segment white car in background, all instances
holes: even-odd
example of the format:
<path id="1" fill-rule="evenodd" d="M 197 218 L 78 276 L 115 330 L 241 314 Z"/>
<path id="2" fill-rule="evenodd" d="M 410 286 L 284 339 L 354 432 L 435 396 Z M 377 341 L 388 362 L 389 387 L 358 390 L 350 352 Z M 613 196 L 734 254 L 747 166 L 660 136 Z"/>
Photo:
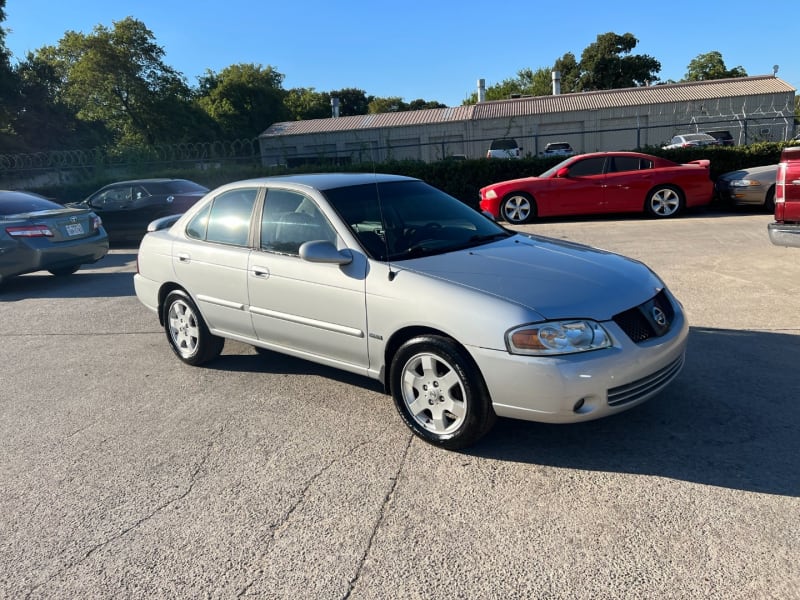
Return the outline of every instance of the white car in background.
<path id="1" fill-rule="evenodd" d="M 522 158 L 522 148 L 518 146 L 516 140 L 511 138 L 505 138 L 501 139 L 496 139 L 491 142 L 489 150 L 488 149 L 486 158 L 517 159 Z"/>
<path id="2" fill-rule="evenodd" d="M 663 146 L 662 149 L 672 149 L 707 146 L 714 145 L 714 146 L 723 145 L 720 141 L 711 135 L 704 133 L 692 133 L 688 134 L 683 134 L 674 136 L 668 145 Z"/>
<path id="3" fill-rule="evenodd" d="M 569 143 L 565 142 L 553 142 L 546 145 L 545 149 L 541 155 L 547 157 L 552 156 L 561 156 L 566 157 L 574 155 L 575 151 Z"/>

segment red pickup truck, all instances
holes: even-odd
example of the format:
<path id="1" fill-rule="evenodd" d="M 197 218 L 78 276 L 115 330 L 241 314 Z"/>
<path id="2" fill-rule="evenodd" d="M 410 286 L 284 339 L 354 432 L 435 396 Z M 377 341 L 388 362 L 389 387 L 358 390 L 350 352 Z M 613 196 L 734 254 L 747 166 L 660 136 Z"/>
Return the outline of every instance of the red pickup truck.
<path id="1" fill-rule="evenodd" d="M 777 171 L 775 193 L 775 222 L 768 224 L 769 238 L 774 245 L 800 247 L 800 146 L 783 148 Z"/>

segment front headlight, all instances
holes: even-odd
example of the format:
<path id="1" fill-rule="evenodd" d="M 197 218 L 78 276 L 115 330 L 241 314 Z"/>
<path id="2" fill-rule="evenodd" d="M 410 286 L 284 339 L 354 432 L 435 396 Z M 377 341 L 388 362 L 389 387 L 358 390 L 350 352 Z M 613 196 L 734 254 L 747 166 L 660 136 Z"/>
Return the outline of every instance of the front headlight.
<path id="1" fill-rule="evenodd" d="M 495 190 L 491 189 L 486 191 L 485 196 L 486 199 L 493 199 L 497 198 L 497 194 L 496 194 Z"/>
<path id="2" fill-rule="evenodd" d="M 761 182 L 754 180 L 743 179 L 739 180 L 733 180 L 728 184 L 732 187 L 744 187 L 759 186 Z"/>
<path id="3" fill-rule="evenodd" d="M 569 320 L 565 321 L 552 321 L 543 323 L 527 325 L 513 329 L 506 333 L 506 341 L 509 352 L 513 354 L 534 355 L 554 355 L 575 353 L 589 351 L 604 348 L 611 346 L 610 336 L 599 323 L 589 320 Z"/>

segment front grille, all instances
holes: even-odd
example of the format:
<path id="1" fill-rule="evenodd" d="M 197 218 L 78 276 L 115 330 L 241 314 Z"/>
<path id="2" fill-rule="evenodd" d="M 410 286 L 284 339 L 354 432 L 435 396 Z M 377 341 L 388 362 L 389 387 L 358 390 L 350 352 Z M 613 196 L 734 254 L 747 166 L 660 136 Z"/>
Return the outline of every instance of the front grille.
<path id="1" fill-rule="evenodd" d="M 610 389 L 608 392 L 607 401 L 609 406 L 617 406 L 638 400 L 658 391 L 664 387 L 677 376 L 683 366 L 685 357 L 682 353 L 680 357 L 665 367 L 645 377 L 630 383 Z"/>
<path id="2" fill-rule="evenodd" d="M 650 300 L 638 306 L 613 316 L 613 320 L 634 343 L 640 343 L 649 339 L 665 335 L 670 329 L 675 313 L 674 309 L 665 291 L 662 290 Z M 660 324 L 655 317 L 656 313 L 663 315 L 665 322 Z"/>

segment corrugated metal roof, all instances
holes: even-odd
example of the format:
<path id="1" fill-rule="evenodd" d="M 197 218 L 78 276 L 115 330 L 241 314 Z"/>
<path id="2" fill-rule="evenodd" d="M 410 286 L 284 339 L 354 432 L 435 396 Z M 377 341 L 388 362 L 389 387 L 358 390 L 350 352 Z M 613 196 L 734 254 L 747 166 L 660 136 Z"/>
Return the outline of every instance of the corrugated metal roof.
<path id="1" fill-rule="evenodd" d="M 795 88 L 784 81 L 771 75 L 660 85 L 549 96 L 531 97 L 487 102 L 466 106 L 310 120 L 275 123 L 263 132 L 261 136 L 283 136 L 330 132 L 352 131 L 368 129 L 442 123 L 458 121 L 499 118 L 526 115 L 555 113 L 656 104 L 663 104 L 734 97 L 796 92 Z"/>
<path id="2" fill-rule="evenodd" d="M 469 120 L 472 116 L 474 106 L 461 106 L 454 107 L 350 116 L 345 117 L 283 122 L 274 124 L 264 132 L 262 136 L 296 135 L 325 132 L 334 132 L 427 124 Z"/>

